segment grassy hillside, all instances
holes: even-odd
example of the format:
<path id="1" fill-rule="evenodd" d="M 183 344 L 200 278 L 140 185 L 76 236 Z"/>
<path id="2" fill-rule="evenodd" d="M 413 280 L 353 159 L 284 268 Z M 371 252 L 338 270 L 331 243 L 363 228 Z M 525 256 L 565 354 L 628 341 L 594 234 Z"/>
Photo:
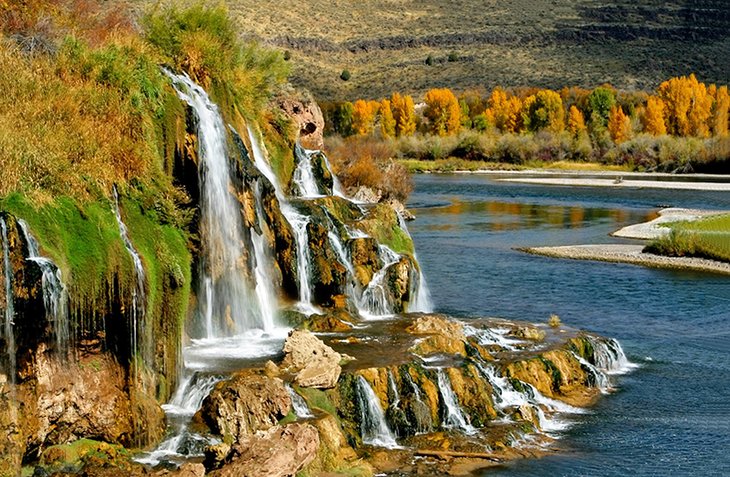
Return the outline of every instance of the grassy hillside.
<path id="1" fill-rule="evenodd" d="M 592 87 L 607 81 L 622 89 L 653 88 L 664 78 L 696 72 L 705 82 L 727 83 L 730 76 L 730 11 L 725 0 L 682 1 L 578 0 L 458 0 L 447 2 L 432 0 L 373 0 L 358 2 L 312 0 L 308 3 L 285 0 L 226 0 L 242 32 L 290 52 L 295 82 L 312 90 L 319 99 L 349 99 L 385 96 L 396 90 L 417 94 L 435 86 L 448 86 L 455 89 L 501 85 L 559 88 L 568 85 Z M 349 82 L 338 78 L 344 68 L 352 72 Z M 433 60 L 430 66 L 425 63 L 430 54 Z"/>

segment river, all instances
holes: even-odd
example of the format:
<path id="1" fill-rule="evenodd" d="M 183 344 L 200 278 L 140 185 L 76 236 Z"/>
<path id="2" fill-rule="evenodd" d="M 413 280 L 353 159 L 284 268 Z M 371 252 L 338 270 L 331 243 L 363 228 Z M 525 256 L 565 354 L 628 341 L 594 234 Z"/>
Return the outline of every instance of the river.
<path id="1" fill-rule="evenodd" d="M 491 476 L 631 476 L 730 475 L 730 278 L 718 275 L 653 269 L 630 265 L 546 258 L 515 251 L 514 247 L 632 242 L 608 237 L 609 233 L 627 225 L 653 218 L 661 206 L 730 210 L 730 196 L 727 192 L 546 186 L 503 183 L 481 175 L 417 175 L 409 206 L 418 218 L 409 225 L 438 311 L 460 317 L 491 316 L 545 323 L 552 312 L 560 316 L 564 324 L 620 339 L 630 359 L 641 367 L 630 375 L 619 377 L 619 390 L 606 398 L 571 428 L 555 446 L 561 451 L 541 459 L 517 461 L 485 474 Z"/>

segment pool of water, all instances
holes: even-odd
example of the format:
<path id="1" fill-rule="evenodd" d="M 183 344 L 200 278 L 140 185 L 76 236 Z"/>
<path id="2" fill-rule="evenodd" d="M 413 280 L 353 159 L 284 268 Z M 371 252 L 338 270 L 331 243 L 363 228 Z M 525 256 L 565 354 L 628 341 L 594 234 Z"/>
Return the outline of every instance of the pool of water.
<path id="1" fill-rule="evenodd" d="M 518 461 L 486 474 L 492 476 L 581 476 L 730 475 L 730 278 L 720 275 L 652 269 L 629 265 L 547 258 L 521 253 L 514 248 L 530 246 L 628 242 L 607 236 L 618 228 L 655 217 L 659 207 L 667 206 L 730 210 L 730 193 L 650 189 L 618 189 L 524 185 L 500 182 L 478 175 L 416 175 L 415 191 L 408 203 L 418 219 L 409 225 L 438 310 L 460 317 L 493 316 L 545 323 L 552 312 L 560 316 L 564 324 L 619 338 L 631 360 L 642 366 L 634 373 L 619 378 L 620 390 L 603 400 L 560 440 L 561 452 L 542 459 Z"/>

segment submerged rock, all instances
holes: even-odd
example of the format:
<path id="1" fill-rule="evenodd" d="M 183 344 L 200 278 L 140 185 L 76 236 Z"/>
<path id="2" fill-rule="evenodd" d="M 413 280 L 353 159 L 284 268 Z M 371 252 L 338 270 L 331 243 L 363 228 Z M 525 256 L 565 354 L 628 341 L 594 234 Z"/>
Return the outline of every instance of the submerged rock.
<path id="1" fill-rule="evenodd" d="M 280 367 L 296 374 L 295 381 L 298 385 L 305 387 L 324 388 L 332 388 L 337 384 L 341 371 L 340 363 L 342 356 L 324 343 L 310 332 L 305 330 L 296 330 L 291 332 L 284 345 L 285 357 Z"/>

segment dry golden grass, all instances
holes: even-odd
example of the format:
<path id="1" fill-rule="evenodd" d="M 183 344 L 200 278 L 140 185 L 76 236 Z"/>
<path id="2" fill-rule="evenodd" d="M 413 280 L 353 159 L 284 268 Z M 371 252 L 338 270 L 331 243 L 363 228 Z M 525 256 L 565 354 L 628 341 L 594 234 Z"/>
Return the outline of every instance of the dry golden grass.
<path id="1" fill-rule="evenodd" d="M 730 64 L 725 59 L 730 51 L 730 37 L 724 33 L 730 28 L 726 16 L 717 14 L 727 9 L 723 0 L 707 0 L 696 5 L 678 0 L 643 2 L 640 6 L 629 0 L 598 1 L 588 0 L 502 0 L 498 2 L 416 0 L 376 0 L 356 2 L 314 0 L 307 2 L 263 0 L 226 0 L 242 34 L 291 51 L 295 84 L 309 88 L 321 99 L 380 98 L 396 90 L 419 95 L 429 88 L 447 86 L 457 90 L 481 86 L 491 88 L 498 84 L 510 87 L 529 86 L 560 88 L 568 84 L 592 88 L 607 81 L 622 89 L 653 88 L 664 78 L 695 72 L 705 81 L 725 83 L 730 75 Z M 351 80 L 342 82 L 339 77 L 344 68 L 351 72 Z M 431 67 L 424 63 L 429 54 L 435 60 Z"/>

